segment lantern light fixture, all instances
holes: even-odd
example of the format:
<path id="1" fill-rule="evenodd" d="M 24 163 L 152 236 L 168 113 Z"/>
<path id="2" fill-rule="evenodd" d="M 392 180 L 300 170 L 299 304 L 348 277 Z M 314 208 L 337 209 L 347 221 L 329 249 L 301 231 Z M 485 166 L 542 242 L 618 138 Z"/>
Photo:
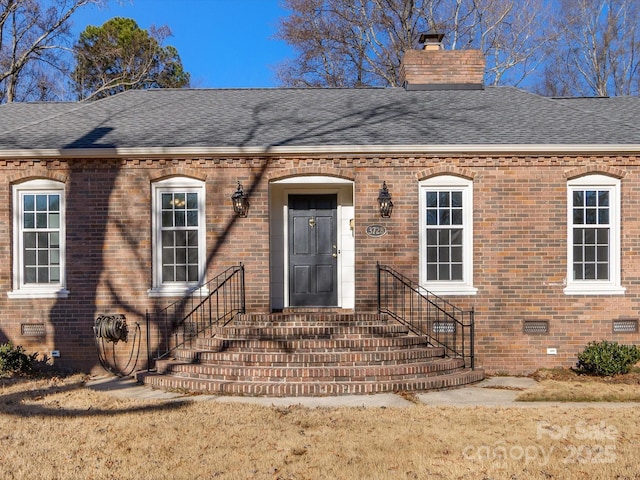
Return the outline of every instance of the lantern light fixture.
<path id="1" fill-rule="evenodd" d="M 244 192 L 240 181 L 238 181 L 237 189 L 231 197 L 232 202 L 234 211 L 239 217 L 247 217 L 249 207 L 249 203 L 247 198 Z"/>
<path id="2" fill-rule="evenodd" d="M 391 195 L 388 190 L 386 183 L 386 181 L 384 181 L 378 197 L 378 204 L 381 217 L 386 218 L 390 217 L 393 209 L 393 204 Z"/>

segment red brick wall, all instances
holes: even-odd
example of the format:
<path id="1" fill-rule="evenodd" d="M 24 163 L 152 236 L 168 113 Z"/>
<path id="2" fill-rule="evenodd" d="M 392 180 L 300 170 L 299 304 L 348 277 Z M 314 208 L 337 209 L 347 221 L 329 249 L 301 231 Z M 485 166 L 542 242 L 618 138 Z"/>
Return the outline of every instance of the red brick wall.
<path id="1" fill-rule="evenodd" d="M 0 334 L 31 351 L 60 350 L 59 365 L 89 370 L 98 364 L 92 329 L 96 316 L 107 313 L 125 313 L 131 332 L 137 322 L 141 327 L 142 344 L 139 366 L 145 363 L 145 312 L 168 304 L 172 299 L 150 297 L 151 277 L 151 182 L 174 175 L 186 175 L 206 181 L 207 209 L 207 246 L 210 276 L 242 261 L 246 267 L 247 307 L 250 312 L 269 312 L 269 181 L 295 175 L 333 175 L 354 180 L 356 239 L 356 310 L 375 311 L 376 261 L 388 264 L 411 278 L 418 279 L 418 181 L 435 174 L 458 174 L 474 180 L 474 283 L 478 295 L 448 298 L 455 305 L 475 309 L 477 364 L 492 372 L 528 373 L 540 367 L 572 366 L 579 351 L 591 340 L 612 339 L 624 343 L 639 343 L 639 334 L 612 334 L 612 319 L 638 318 L 640 271 L 640 189 L 639 185 L 640 162 L 637 158 L 529 157 L 381 158 L 375 157 L 239 159 L 99 160 L 0 162 L 0 272 Z M 566 275 L 566 177 L 592 171 L 606 172 L 622 178 L 622 284 L 627 290 L 624 296 L 565 296 L 562 283 Z M 12 289 L 11 223 L 11 184 L 30 178 L 53 178 L 65 181 L 67 192 L 67 286 L 71 293 L 67 299 L 8 299 L 6 293 Z M 247 218 L 234 217 L 229 199 L 240 180 L 252 203 Z M 384 180 L 395 202 L 392 218 L 382 219 L 377 212 L 376 197 Z M 531 335 L 522 333 L 524 320 L 549 320 L 549 335 Z M 44 323 L 45 337 L 21 336 L 22 323 Z M 384 224 L 388 234 L 374 239 L 364 234 L 365 225 Z M 547 347 L 558 348 L 558 355 L 546 355 Z M 130 345 L 119 345 L 124 360 Z"/>
<path id="2" fill-rule="evenodd" d="M 485 58 L 480 50 L 410 50 L 405 53 L 400 68 L 400 85 L 406 83 L 410 85 L 439 84 L 483 84 L 485 64 Z"/>

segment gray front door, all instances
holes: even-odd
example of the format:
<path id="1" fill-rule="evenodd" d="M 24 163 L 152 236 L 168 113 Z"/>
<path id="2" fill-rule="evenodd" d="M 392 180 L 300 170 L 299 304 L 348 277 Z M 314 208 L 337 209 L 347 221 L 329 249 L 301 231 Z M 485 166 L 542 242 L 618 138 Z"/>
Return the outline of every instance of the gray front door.
<path id="1" fill-rule="evenodd" d="M 337 306 L 337 196 L 329 194 L 319 195 L 288 195 L 289 255 L 289 306 Z"/>

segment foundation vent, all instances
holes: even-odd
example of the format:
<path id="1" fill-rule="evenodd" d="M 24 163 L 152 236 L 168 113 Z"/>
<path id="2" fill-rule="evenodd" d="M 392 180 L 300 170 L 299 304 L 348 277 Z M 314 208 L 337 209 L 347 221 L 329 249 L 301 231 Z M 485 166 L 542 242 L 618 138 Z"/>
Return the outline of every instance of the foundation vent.
<path id="1" fill-rule="evenodd" d="M 523 333 L 528 334 L 549 334 L 549 322 L 545 320 L 528 320 L 523 322 Z"/>
<path id="2" fill-rule="evenodd" d="M 613 326 L 612 328 L 614 333 L 638 333 L 638 320 L 630 319 L 625 319 L 623 320 L 613 320 Z"/>

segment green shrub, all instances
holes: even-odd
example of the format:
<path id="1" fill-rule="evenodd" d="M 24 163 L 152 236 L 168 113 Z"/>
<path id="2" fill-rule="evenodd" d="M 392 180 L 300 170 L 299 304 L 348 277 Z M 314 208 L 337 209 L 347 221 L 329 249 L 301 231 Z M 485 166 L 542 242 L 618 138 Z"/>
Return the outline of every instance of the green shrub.
<path id="1" fill-rule="evenodd" d="M 10 342 L 0 345 L 0 375 L 17 374 L 26 374 L 32 371 L 33 362 L 38 354 L 27 355 L 22 346 L 13 346 L 11 342 Z"/>
<path id="2" fill-rule="evenodd" d="M 578 360 L 577 367 L 587 373 L 602 376 L 610 376 L 628 373 L 631 368 L 640 361 L 640 348 L 634 345 L 620 345 L 616 342 L 600 341 L 602 342 L 590 342 L 581 354 L 578 355 Z"/>

